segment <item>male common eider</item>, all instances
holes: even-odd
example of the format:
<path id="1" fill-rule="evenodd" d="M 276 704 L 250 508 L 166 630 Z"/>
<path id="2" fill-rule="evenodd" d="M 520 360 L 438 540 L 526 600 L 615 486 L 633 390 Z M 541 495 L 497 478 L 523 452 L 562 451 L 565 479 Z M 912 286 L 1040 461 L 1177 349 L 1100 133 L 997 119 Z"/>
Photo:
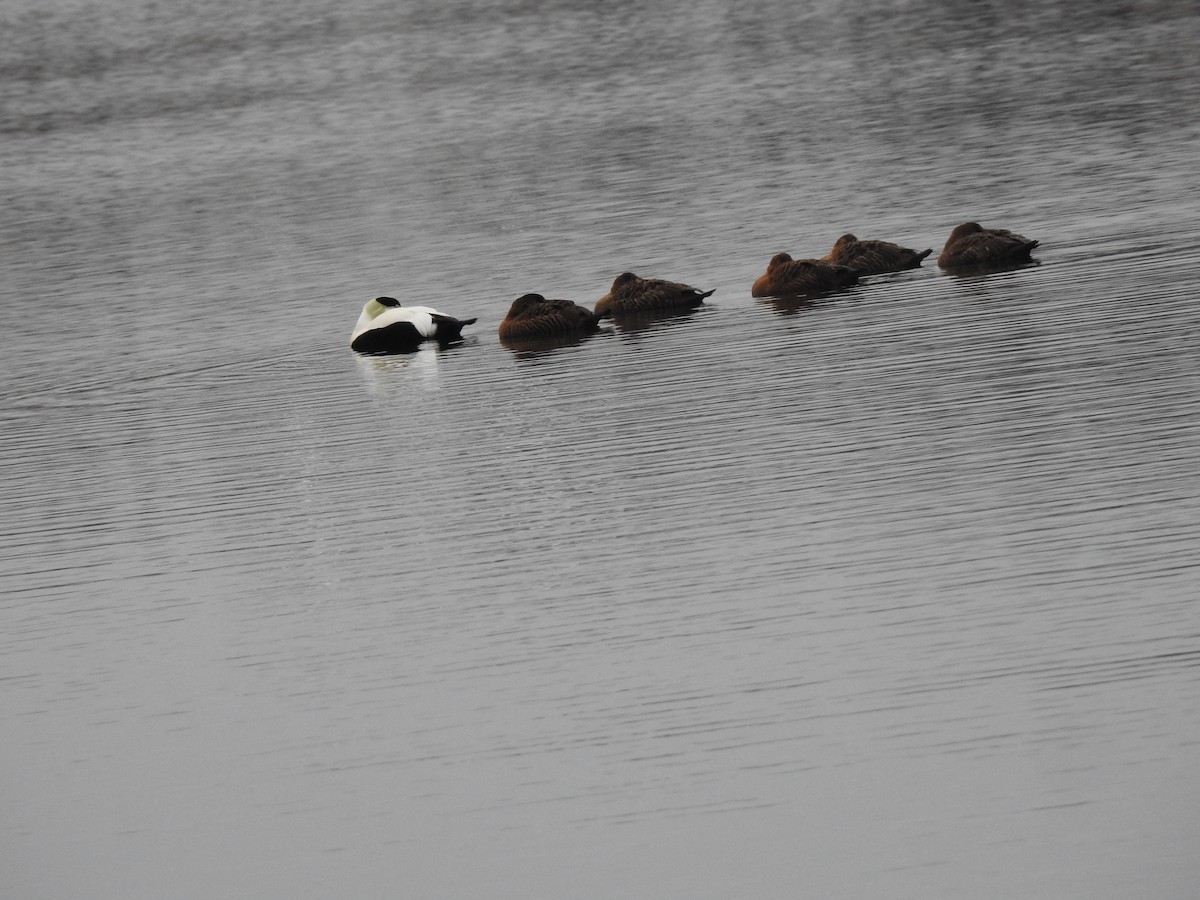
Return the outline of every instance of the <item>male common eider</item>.
<path id="1" fill-rule="evenodd" d="M 395 298 L 382 296 L 373 299 L 365 304 L 351 335 L 351 347 L 354 351 L 371 354 L 397 353 L 413 351 L 425 341 L 432 340 L 444 345 L 460 340 L 462 327 L 476 322 L 475 318 L 460 320 L 424 306 L 403 307 Z"/>
<path id="2" fill-rule="evenodd" d="M 704 299 L 714 293 L 714 289 L 704 292 L 685 284 L 658 279 L 642 278 L 631 272 L 624 272 L 615 279 L 610 291 L 595 303 L 595 313 L 610 313 L 618 316 L 682 311 L 694 308 L 702 304 Z"/>
<path id="3" fill-rule="evenodd" d="M 836 241 L 826 260 L 835 265 L 843 265 L 854 269 L 859 276 L 865 276 L 902 271 L 920 266 L 922 260 L 932 254 L 932 248 L 920 251 L 882 240 L 859 240 L 852 234 L 845 234 Z"/>
<path id="4" fill-rule="evenodd" d="M 938 258 L 938 266 L 948 269 L 966 269 L 1013 265 L 1031 261 L 1030 252 L 1039 245 L 1039 240 L 1031 240 L 1006 229 L 984 228 L 974 222 L 967 222 L 954 228 Z"/>
<path id="5" fill-rule="evenodd" d="M 788 253 L 778 253 L 771 259 L 765 274 L 756 279 L 750 290 L 753 297 L 784 296 L 832 290 L 856 284 L 859 275 L 851 268 L 816 259 L 794 260 Z"/>

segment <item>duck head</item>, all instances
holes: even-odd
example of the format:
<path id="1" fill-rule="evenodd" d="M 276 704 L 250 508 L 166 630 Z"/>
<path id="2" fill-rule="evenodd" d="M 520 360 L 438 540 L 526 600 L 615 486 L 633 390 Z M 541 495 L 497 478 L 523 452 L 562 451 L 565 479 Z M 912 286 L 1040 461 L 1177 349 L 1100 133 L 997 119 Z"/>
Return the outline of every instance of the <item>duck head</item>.
<path id="1" fill-rule="evenodd" d="M 949 237 L 947 243 L 953 243 L 969 235 L 981 232 L 984 229 L 976 222 L 967 222 L 959 225 L 954 228 Z"/>
<path id="2" fill-rule="evenodd" d="M 542 295 L 534 293 L 527 293 L 516 299 L 510 307 L 508 314 L 508 318 L 513 318 L 518 317 L 527 313 L 546 303 L 546 298 Z"/>
<path id="3" fill-rule="evenodd" d="M 383 296 L 379 296 L 374 298 L 366 303 L 363 308 L 361 318 L 364 322 L 372 320 L 380 315 L 389 309 L 399 308 L 401 305 L 399 301 L 393 297 Z"/>

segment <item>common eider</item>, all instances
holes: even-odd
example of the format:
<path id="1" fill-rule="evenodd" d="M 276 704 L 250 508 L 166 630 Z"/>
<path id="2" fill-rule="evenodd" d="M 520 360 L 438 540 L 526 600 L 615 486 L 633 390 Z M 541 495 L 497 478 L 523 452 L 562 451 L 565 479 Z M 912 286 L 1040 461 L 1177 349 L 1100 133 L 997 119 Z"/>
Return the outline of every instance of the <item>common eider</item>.
<path id="1" fill-rule="evenodd" d="M 381 296 L 370 300 L 365 304 L 351 335 L 351 349 L 361 353 L 376 354 L 409 352 L 415 350 L 425 341 L 435 341 L 443 345 L 461 340 L 462 327 L 475 323 L 475 318 L 460 320 L 424 306 L 403 306 L 393 297 Z"/>
<path id="2" fill-rule="evenodd" d="M 966 222 L 955 227 L 948 238 L 938 258 L 938 266 L 947 269 L 969 269 L 1013 265 L 1031 261 L 1030 252 L 1040 243 L 1006 229 L 984 228 L 975 222 Z"/>
<path id="3" fill-rule="evenodd" d="M 841 236 L 834 244 L 826 260 L 832 264 L 850 267 L 860 276 L 865 276 L 896 272 L 919 267 L 922 260 L 932 254 L 932 248 L 920 251 L 882 240 L 861 240 L 849 233 Z"/>
<path id="4" fill-rule="evenodd" d="M 561 299 L 547 299 L 542 294 L 528 293 L 513 301 L 506 317 L 499 325 L 500 339 L 517 340 L 546 339 L 584 335 L 597 331 L 599 321 L 609 315 L 603 312 L 597 313 L 569 300 Z"/>
<path id="5" fill-rule="evenodd" d="M 624 272 L 614 280 L 611 290 L 595 303 L 595 313 L 609 313 L 615 316 L 661 313 L 689 310 L 701 305 L 705 298 L 713 294 L 715 290 L 701 291 L 686 284 L 659 279 L 642 278 L 631 272 Z"/>
<path id="6" fill-rule="evenodd" d="M 851 268 L 816 259 L 795 260 L 788 253 L 778 253 L 770 261 L 766 272 L 752 283 L 751 293 L 753 297 L 784 296 L 832 290 L 856 284 L 859 275 Z"/>

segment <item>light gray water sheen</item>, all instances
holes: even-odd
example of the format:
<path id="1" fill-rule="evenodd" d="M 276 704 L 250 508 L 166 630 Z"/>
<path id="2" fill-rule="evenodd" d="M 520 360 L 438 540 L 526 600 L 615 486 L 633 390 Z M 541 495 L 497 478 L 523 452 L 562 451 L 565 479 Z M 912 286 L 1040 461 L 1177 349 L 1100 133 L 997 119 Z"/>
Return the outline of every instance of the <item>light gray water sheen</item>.
<path id="1" fill-rule="evenodd" d="M 0 342 L 0 897 L 44 900 L 197 898 L 786 898 L 1191 900 L 1200 881 L 1200 566 L 1200 15 L 1189 2 L 1012 3 L 846 2 L 501 3 L 225 0 L 180 4 L 11 0 L 0 7 Z M 947 276 L 932 263 L 805 303 L 751 299 L 748 287 L 776 251 L 821 256 L 845 230 L 938 251 L 953 225 L 972 219 L 1038 237 L 1037 265 L 984 275 Z M 496 330 L 512 299 L 530 290 L 592 304 L 624 269 L 717 290 L 700 310 L 638 327 L 618 322 L 575 345 L 528 353 L 502 348 Z M 362 303 L 384 293 L 478 320 L 461 345 L 393 357 L 355 357 L 347 340 Z"/>

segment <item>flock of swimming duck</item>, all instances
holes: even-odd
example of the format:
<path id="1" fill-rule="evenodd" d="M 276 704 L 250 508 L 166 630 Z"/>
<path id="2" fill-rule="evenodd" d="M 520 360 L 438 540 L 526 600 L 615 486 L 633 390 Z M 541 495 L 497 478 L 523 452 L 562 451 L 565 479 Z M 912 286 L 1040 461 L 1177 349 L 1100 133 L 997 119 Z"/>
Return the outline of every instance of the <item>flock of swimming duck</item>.
<path id="1" fill-rule="evenodd" d="M 500 342 L 515 347 L 540 342 L 572 339 L 596 331 L 602 318 L 665 315 L 695 308 L 712 294 L 681 283 L 644 278 L 627 271 L 616 278 L 610 291 L 598 300 L 592 309 L 564 299 L 550 299 L 532 292 L 516 299 L 499 327 Z M 917 268 L 933 249 L 919 251 L 882 240 L 860 240 L 850 233 L 838 238 L 829 254 L 821 258 L 795 259 L 785 252 L 772 257 L 764 274 L 754 281 L 750 293 L 755 297 L 806 297 L 846 287 L 866 276 Z M 477 319 L 459 319 L 425 306 L 403 306 L 392 297 L 376 297 L 365 305 L 350 338 L 352 350 L 367 354 L 411 352 L 428 340 L 445 345 L 462 340 L 462 329 Z M 986 228 L 969 221 L 954 228 L 936 261 L 941 268 L 956 272 L 984 271 L 1030 262 L 1030 254 L 1039 242 L 1001 228 Z"/>

